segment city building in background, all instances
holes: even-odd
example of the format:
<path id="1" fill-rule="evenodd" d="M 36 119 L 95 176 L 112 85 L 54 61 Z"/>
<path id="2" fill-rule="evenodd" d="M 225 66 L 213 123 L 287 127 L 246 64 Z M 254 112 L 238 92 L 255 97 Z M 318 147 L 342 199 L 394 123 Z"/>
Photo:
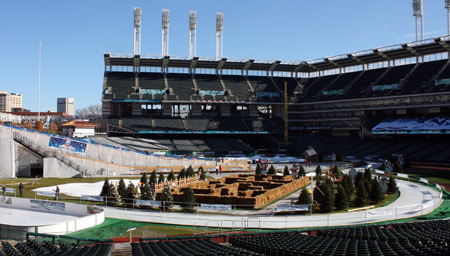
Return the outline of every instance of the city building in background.
<path id="1" fill-rule="evenodd" d="M 17 109 L 21 109 L 22 107 L 22 96 L 23 95 L 14 93 L 8 94 L 8 92 L 6 91 L 0 91 L 0 112 L 12 112 L 16 110 Z"/>
<path id="2" fill-rule="evenodd" d="M 57 98 L 57 112 L 61 112 L 69 115 L 74 116 L 75 112 L 74 107 L 74 99 L 72 98 Z"/>

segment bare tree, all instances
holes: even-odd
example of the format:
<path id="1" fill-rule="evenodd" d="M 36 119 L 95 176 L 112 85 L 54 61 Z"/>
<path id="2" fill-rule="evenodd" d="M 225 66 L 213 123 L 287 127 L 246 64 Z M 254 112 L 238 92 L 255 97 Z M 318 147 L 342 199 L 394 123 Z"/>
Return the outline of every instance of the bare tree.
<path id="1" fill-rule="evenodd" d="M 84 108 L 77 109 L 75 113 L 77 118 L 87 118 L 92 119 L 101 118 L 101 106 L 100 104 L 96 104 L 94 105 L 90 105 Z"/>

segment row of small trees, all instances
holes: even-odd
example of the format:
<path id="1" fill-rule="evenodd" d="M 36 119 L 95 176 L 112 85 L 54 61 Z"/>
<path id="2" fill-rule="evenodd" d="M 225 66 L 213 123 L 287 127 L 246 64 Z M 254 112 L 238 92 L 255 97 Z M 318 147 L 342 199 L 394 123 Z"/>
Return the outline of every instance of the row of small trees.
<path id="1" fill-rule="evenodd" d="M 120 179 L 117 187 L 113 184 L 106 178 L 100 194 L 102 196 L 107 197 L 109 202 L 120 202 L 124 205 L 131 205 L 137 197 L 137 191 L 138 189 L 131 181 L 127 186 L 123 178 Z M 156 171 L 153 171 L 148 179 L 146 173 L 143 174 L 140 180 L 140 196 L 139 198 L 143 200 L 156 200 L 155 184 L 164 182 L 165 180 L 164 174 L 160 173 L 158 180 L 157 177 Z M 185 188 L 181 199 L 180 206 L 187 211 L 192 211 L 196 201 L 195 195 L 191 187 Z M 157 198 L 163 202 L 162 209 L 167 210 L 173 206 L 173 196 L 170 187 L 166 185 L 161 192 L 161 198 Z M 195 175 L 194 170 L 190 165 L 186 170 L 183 168 L 178 175 L 177 179 L 192 177 Z M 201 179 L 205 180 L 206 176 L 203 167 L 199 167 L 197 172 Z M 176 180 L 175 176 L 172 170 L 167 176 L 167 180 Z"/>
<path id="2" fill-rule="evenodd" d="M 328 213 L 334 210 L 346 210 L 349 206 L 349 204 L 356 190 L 354 201 L 355 206 L 361 207 L 370 203 L 376 204 L 384 200 L 385 196 L 380 184 L 378 178 L 372 178 L 370 170 L 366 169 L 363 174 L 361 171 L 356 174 L 354 183 L 349 175 L 343 175 L 342 181 L 335 185 L 332 180 L 327 178 L 322 182 L 319 178 L 313 193 L 314 199 L 319 205 L 319 211 L 323 213 Z M 305 187 L 301 192 L 297 202 L 297 204 L 311 204 L 311 195 Z M 395 193 L 399 190 L 396 185 L 395 179 L 391 176 L 388 183 L 387 193 Z"/>

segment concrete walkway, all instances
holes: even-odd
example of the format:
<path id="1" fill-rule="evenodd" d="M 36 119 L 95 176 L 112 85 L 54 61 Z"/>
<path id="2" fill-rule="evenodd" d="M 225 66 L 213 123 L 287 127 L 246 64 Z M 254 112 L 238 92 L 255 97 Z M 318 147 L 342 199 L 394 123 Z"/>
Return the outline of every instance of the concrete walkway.
<path id="1" fill-rule="evenodd" d="M 244 228 L 267 229 L 278 229 L 333 226 L 353 225 L 400 219 L 423 215 L 432 211 L 438 207 L 442 201 L 439 192 L 431 188 L 415 183 L 401 180 L 397 180 L 397 184 L 401 193 L 400 197 L 390 205 L 370 210 L 342 213 L 304 215 L 272 216 L 273 208 L 280 204 L 290 204 L 291 198 L 298 198 L 298 192 L 260 211 L 232 211 L 231 214 L 224 211 L 213 213 L 199 213 L 195 214 L 168 212 L 157 212 L 134 209 L 129 209 L 110 207 L 105 207 L 105 217 L 147 222 L 180 225 L 207 227 L 228 228 L 240 229 Z"/>

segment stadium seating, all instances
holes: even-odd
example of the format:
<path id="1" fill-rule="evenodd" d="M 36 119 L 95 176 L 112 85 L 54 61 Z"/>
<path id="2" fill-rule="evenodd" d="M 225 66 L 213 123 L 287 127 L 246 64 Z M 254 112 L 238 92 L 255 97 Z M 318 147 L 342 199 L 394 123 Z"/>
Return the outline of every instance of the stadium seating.
<path id="1" fill-rule="evenodd" d="M 110 256 L 113 252 L 113 248 L 112 244 L 98 244 L 87 246 L 76 245 L 68 246 L 61 244 L 58 246 L 51 244 L 48 242 L 39 243 L 33 240 L 30 240 L 26 242 L 18 242 L 14 247 L 9 243 L 5 241 L 2 242 L 3 253 L 0 249 L 0 255 L 17 256 L 27 255 L 31 256 L 35 255 L 50 256 L 64 255 L 69 256 L 83 255 L 96 256 Z"/>
<path id="2" fill-rule="evenodd" d="M 143 89 L 164 89 L 165 87 L 163 74 L 159 73 L 147 73 L 141 72 L 143 73 L 139 73 L 139 87 Z"/>
<path id="3" fill-rule="evenodd" d="M 180 100 L 190 100 L 191 95 L 195 95 L 194 86 L 191 76 L 192 75 L 186 74 L 167 74 L 167 79 L 169 86 L 173 91 L 174 95 L 168 95 L 167 99 L 169 100 L 173 100 L 177 99 Z M 174 96 L 178 96 L 176 98 L 172 97 Z"/>
<path id="4" fill-rule="evenodd" d="M 407 94 L 414 93 L 420 91 L 426 91 L 427 87 L 427 82 L 431 80 L 433 76 L 437 74 L 441 68 L 446 64 L 446 60 L 439 61 L 427 62 L 421 64 L 408 79 L 407 83 L 404 84 L 403 89 L 403 94 Z M 434 86 L 434 84 L 431 85 Z"/>
<path id="5" fill-rule="evenodd" d="M 231 95 L 235 96 L 239 101 L 247 101 L 251 95 L 251 91 L 246 79 L 244 76 L 243 76 L 222 75 L 221 78 L 224 83 L 226 88 L 230 91 Z"/>
<path id="6" fill-rule="evenodd" d="M 338 228 L 331 230 L 323 230 L 317 231 L 317 236 L 313 236 L 296 232 L 271 233 L 267 234 L 256 234 L 249 236 L 243 235 L 230 238 L 230 245 L 265 255 L 448 255 L 450 252 L 450 246 L 447 241 L 450 237 L 450 228 L 448 219 L 441 221 L 435 221 L 412 223 L 349 228 Z"/>
<path id="7" fill-rule="evenodd" d="M 105 75 L 107 78 L 107 86 L 112 88 L 111 89 L 110 93 L 112 93 L 115 97 L 113 98 L 118 99 L 127 99 L 129 94 L 133 93 L 132 86 L 136 85 L 135 84 L 134 79 L 134 73 L 130 72 L 106 72 Z"/>
<path id="8" fill-rule="evenodd" d="M 214 75 L 203 75 L 197 74 L 194 76 L 197 84 L 197 86 L 200 90 L 213 91 L 223 91 L 223 88 L 221 84 L 218 76 Z"/>
<path id="9" fill-rule="evenodd" d="M 137 256 L 142 255 L 168 255 L 172 256 L 185 255 L 185 256 L 192 255 L 258 255 L 258 254 L 250 252 L 237 248 L 235 248 L 216 243 L 209 239 L 194 239 L 196 240 L 166 241 L 132 243 L 132 253 Z"/>

